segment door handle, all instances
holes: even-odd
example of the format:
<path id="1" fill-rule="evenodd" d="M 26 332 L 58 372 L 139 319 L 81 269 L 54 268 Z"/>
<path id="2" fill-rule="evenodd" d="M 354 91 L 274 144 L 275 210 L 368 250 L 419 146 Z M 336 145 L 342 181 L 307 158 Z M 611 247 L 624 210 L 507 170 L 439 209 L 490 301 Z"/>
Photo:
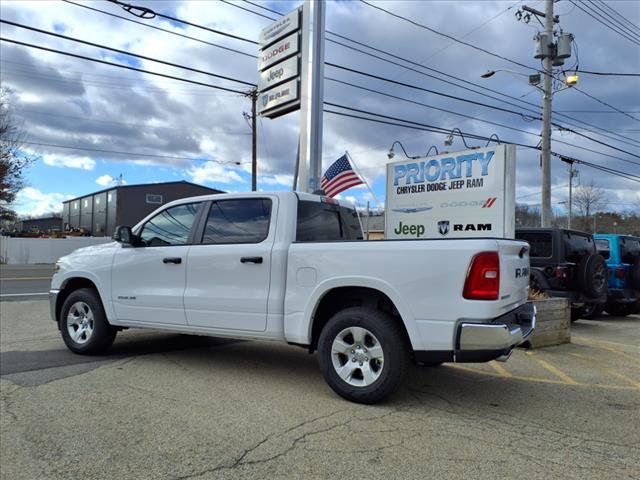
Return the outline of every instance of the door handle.
<path id="1" fill-rule="evenodd" d="M 179 257 L 168 257 L 163 259 L 163 263 L 166 264 L 171 263 L 176 264 L 180 264 L 182 263 L 182 259 Z"/>
<path id="2" fill-rule="evenodd" d="M 242 262 L 240 263 L 248 263 L 248 262 L 252 263 L 259 264 L 263 263 L 263 257 L 259 256 L 254 256 L 256 257 L 241 257 L 240 261 Z"/>

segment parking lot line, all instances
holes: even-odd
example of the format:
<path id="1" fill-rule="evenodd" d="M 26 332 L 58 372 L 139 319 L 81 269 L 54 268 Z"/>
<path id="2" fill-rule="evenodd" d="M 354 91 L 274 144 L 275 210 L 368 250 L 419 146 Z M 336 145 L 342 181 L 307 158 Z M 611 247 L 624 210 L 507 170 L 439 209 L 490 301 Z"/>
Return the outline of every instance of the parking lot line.
<path id="1" fill-rule="evenodd" d="M 615 348 L 605 345 L 598 341 L 594 341 L 587 339 L 583 337 L 575 337 L 574 335 L 574 340 L 576 339 L 585 342 L 581 345 L 592 347 L 610 352 L 615 353 L 624 357 L 632 360 L 635 362 L 640 363 L 640 358 L 632 356 L 625 352 Z M 627 345 L 615 343 L 613 344 L 618 345 L 629 347 L 634 347 L 631 345 Z M 577 344 L 580 345 L 580 343 L 573 341 Z M 612 342 L 606 342 L 609 343 L 614 343 Z"/>
<path id="2" fill-rule="evenodd" d="M 562 380 L 567 384 L 573 385 L 577 385 L 578 382 L 557 368 L 546 361 L 541 359 L 535 354 L 532 352 L 527 351 L 526 355 L 533 359 L 537 362 L 544 368 Z"/>
<path id="3" fill-rule="evenodd" d="M 568 355 L 578 358 L 592 365 L 603 372 L 622 380 L 630 384 L 639 389 L 640 389 L 640 382 L 635 381 L 620 373 L 614 370 L 607 367 L 602 366 L 597 362 L 590 358 L 580 354 L 576 353 L 568 353 Z"/>
<path id="4" fill-rule="evenodd" d="M 504 380 L 516 380 L 528 382 L 551 384 L 557 385 L 572 386 L 620 390 L 637 390 L 637 388 L 631 386 L 623 385 L 600 384 L 598 383 L 592 384 L 576 382 L 572 384 L 566 382 L 562 380 L 558 380 L 525 376 L 513 375 L 510 377 L 505 377 L 496 373 L 481 370 L 463 366 L 459 364 L 450 364 L 451 367 L 459 370 L 486 376 L 497 378 Z"/>
<path id="5" fill-rule="evenodd" d="M 489 362 L 490 366 L 496 370 L 500 376 L 506 377 L 508 378 L 513 376 L 512 374 L 501 365 L 495 361 L 491 361 L 492 362 Z"/>

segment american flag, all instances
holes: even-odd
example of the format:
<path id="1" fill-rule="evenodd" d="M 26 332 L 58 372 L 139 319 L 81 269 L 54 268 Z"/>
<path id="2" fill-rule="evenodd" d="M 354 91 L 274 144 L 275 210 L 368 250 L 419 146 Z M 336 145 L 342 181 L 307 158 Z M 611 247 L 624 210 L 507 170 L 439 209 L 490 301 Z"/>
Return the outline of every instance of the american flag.
<path id="1" fill-rule="evenodd" d="M 323 189 L 327 196 L 332 197 L 349 188 L 364 183 L 354 171 L 346 155 L 345 154 L 332 164 L 326 171 L 321 180 L 321 188 Z"/>

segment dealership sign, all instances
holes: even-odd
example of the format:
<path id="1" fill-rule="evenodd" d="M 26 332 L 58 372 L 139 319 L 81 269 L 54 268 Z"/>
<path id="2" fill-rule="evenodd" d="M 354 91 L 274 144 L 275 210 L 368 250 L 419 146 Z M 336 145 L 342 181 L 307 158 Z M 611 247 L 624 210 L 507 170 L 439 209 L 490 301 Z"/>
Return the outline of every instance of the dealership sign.
<path id="1" fill-rule="evenodd" d="M 387 164 L 385 238 L 462 238 L 481 237 L 514 238 L 515 224 L 515 145 L 499 145 L 489 148 L 470 150 Z"/>
<path id="2" fill-rule="evenodd" d="M 259 114 L 268 118 L 274 118 L 300 108 L 300 40 L 301 10 L 297 9 L 263 29 L 259 36 L 260 50 L 258 60 L 259 80 L 258 85 L 259 95 L 257 107 Z"/>

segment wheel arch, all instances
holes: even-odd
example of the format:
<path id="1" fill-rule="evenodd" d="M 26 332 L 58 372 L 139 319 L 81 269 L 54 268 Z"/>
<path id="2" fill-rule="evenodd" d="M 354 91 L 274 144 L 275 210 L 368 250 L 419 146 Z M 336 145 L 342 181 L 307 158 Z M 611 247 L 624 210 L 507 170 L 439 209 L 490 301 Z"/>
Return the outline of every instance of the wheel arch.
<path id="1" fill-rule="evenodd" d="M 369 280 L 370 281 L 355 281 L 340 283 L 334 283 L 316 291 L 308 303 L 314 307 L 304 315 L 309 320 L 309 328 L 308 335 L 310 351 L 316 350 L 320 333 L 327 322 L 335 313 L 346 308 L 357 306 L 365 306 L 386 312 L 400 322 L 410 344 L 415 349 L 419 348 L 420 343 L 418 334 L 410 320 L 412 316 L 404 307 L 398 294 L 390 288 L 386 288 L 378 282 Z"/>
<path id="2" fill-rule="evenodd" d="M 59 325 L 61 310 L 64 303 L 71 293 L 82 288 L 90 288 L 95 290 L 104 306 L 99 290 L 95 282 L 89 278 L 77 276 L 74 276 L 67 279 L 65 279 L 61 286 L 56 300 L 55 311 L 55 319 L 57 324 Z"/>

